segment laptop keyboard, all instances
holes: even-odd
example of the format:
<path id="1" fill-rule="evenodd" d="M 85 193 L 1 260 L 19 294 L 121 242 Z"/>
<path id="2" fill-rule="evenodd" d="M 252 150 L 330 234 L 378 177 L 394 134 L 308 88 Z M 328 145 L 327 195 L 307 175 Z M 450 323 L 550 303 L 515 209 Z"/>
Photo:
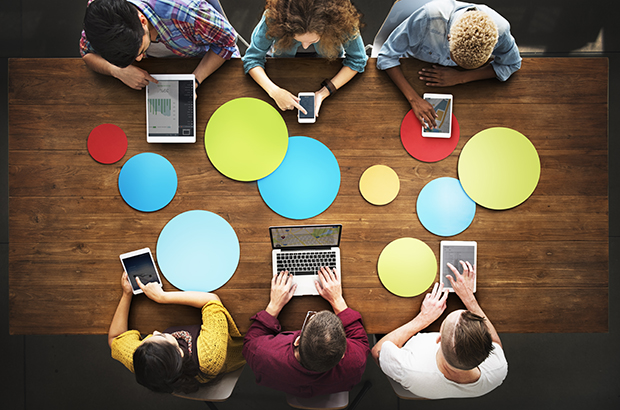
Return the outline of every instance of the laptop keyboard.
<path id="1" fill-rule="evenodd" d="M 326 251 L 311 251 L 289 252 L 283 252 L 277 253 L 277 272 L 288 270 L 291 273 L 295 275 L 315 275 L 321 267 L 325 267 L 336 268 L 336 252 L 328 250 Z"/>

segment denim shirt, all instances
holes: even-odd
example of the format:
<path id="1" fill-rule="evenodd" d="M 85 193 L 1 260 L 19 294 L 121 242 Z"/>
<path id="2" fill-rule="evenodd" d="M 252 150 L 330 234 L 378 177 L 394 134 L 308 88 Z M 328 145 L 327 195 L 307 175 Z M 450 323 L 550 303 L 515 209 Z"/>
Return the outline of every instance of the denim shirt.
<path id="1" fill-rule="evenodd" d="M 510 32 L 510 25 L 507 20 L 487 6 L 460 2 L 453 0 L 437 0 L 426 4 L 417 10 L 400 24 L 390 35 L 380 50 L 377 60 L 377 68 L 384 70 L 400 65 L 399 59 L 405 57 L 413 57 L 426 62 L 448 66 L 457 66 L 450 56 L 448 36 L 453 23 L 468 9 L 473 7 L 488 14 L 498 27 L 498 41 L 492 53 L 494 58 L 491 64 L 499 81 L 505 81 L 516 71 L 521 67 L 521 59 L 517 45 Z"/>
<path id="2" fill-rule="evenodd" d="M 267 38 L 267 26 L 264 13 L 261 20 L 255 28 L 252 34 L 251 43 L 242 59 L 245 73 L 247 74 L 250 69 L 259 66 L 264 68 L 267 54 L 271 52 L 276 39 L 271 39 Z M 344 56 L 343 65 L 344 65 L 359 73 L 363 72 L 368 58 L 366 54 L 363 41 L 359 33 L 355 38 L 351 39 L 342 46 L 340 56 Z M 282 50 L 278 54 L 274 54 L 274 57 L 295 57 L 297 50 L 301 45 L 301 42 L 294 41 L 292 48 L 288 50 Z M 320 52 L 320 40 L 316 49 L 318 55 L 323 57 Z"/>

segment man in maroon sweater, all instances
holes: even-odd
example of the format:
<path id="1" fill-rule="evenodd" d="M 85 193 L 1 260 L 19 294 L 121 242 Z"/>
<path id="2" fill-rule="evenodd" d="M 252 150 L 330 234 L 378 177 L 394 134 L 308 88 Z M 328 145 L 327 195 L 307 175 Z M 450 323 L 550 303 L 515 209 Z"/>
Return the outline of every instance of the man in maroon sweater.
<path id="1" fill-rule="evenodd" d="M 250 319 L 255 320 L 244 337 L 243 355 L 255 374 L 257 384 L 276 389 L 300 397 L 309 397 L 351 390 L 360 381 L 364 371 L 369 348 L 368 339 L 359 313 L 349 308 L 343 298 L 341 285 L 337 278 L 337 272 L 328 268 L 321 268 L 316 285 L 320 295 L 331 304 L 333 311 L 309 312 L 300 331 L 282 332 L 277 316 L 292 297 L 296 286 L 287 272 L 282 272 L 272 278 L 270 302 L 265 310 L 259 312 Z"/>

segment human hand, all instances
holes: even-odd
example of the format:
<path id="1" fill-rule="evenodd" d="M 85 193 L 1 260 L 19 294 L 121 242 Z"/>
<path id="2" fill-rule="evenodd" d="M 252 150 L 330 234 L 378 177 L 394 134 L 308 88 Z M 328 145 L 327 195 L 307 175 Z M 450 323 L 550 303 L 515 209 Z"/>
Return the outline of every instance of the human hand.
<path id="1" fill-rule="evenodd" d="M 319 91 L 315 92 L 315 116 L 318 117 L 319 115 L 319 111 L 323 101 L 330 95 L 328 90 L 324 87 L 319 90 Z"/>
<path id="2" fill-rule="evenodd" d="M 466 262 L 460 261 L 463 268 L 463 274 L 460 274 L 456 267 L 449 263 L 447 265 L 454 274 L 454 279 L 451 275 L 446 275 L 451 285 L 455 292 L 464 303 L 467 303 L 468 299 L 474 297 L 473 294 L 476 276 L 476 270 L 475 266 L 472 266 L 470 262 Z"/>
<path id="3" fill-rule="evenodd" d="M 305 114 L 307 113 L 305 109 L 300 105 L 300 99 L 292 94 L 288 91 L 282 88 L 278 87 L 268 95 L 275 101 L 279 108 L 283 111 L 297 109 L 301 110 Z"/>
<path id="4" fill-rule="evenodd" d="M 328 267 L 321 267 L 318 273 L 319 281 L 315 281 L 315 286 L 320 296 L 330 303 L 335 313 L 337 314 L 346 309 L 347 306 L 342 295 L 342 287 L 340 282 L 338 279 L 338 274 L 336 269 L 331 269 Z"/>
<path id="5" fill-rule="evenodd" d="M 145 285 L 143 284 L 138 276 L 135 277 L 136 282 L 140 288 L 148 298 L 158 303 L 163 303 L 165 296 L 165 292 L 160 284 L 156 282 L 150 282 Z"/>
<path id="6" fill-rule="evenodd" d="M 455 85 L 461 83 L 461 71 L 451 68 L 433 65 L 431 68 L 424 68 L 418 73 L 420 76 L 420 80 L 425 81 L 427 86 L 436 87 L 445 87 Z"/>
<path id="7" fill-rule="evenodd" d="M 265 310 L 272 316 L 277 317 L 282 309 L 290 300 L 292 297 L 298 284 L 293 284 L 293 276 L 287 271 L 282 271 L 278 274 L 273 276 L 271 283 L 271 287 L 270 302 Z"/>
<path id="8" fill-rule="evenodd" d="M 126 295 L 132 296 L 133 294 L 133 289 L 131 284 L 129 280 L 128 274 L 124 271 L 121 278 L 121 287 L 123 291 L 123 294 Z"/>
<path id="9" fill-rule="evenodd" d="M 448 291 L 443 289 L 443 284 L 435 283 L 431 292 L 426 295 L 422 304 L 419 316 L 423 318 L 429 325 L 439 318 L 445 309 L 447 304 Z"/>
<path id="10" fill-rule="evenodd" d="M 113 73 L 114 77 L 120 80 L 128 86 L 133 89 L 140 90 L 147 86 L 151 82 L 158 83 L 158 81 L 154 78 L 146 71 L 134 65 L 130 65 L 124 68 L 117 67 Z"/>
<path id="11" fill-rule="evenodd" d="M 436 118 L 438 117 L 432 105 L 427 101 L 420 97 L 418 97 L 410 102 L 414 116 L 419 120 L 422 125 L 430 125 L 430 128 L 436 128 Z"/>

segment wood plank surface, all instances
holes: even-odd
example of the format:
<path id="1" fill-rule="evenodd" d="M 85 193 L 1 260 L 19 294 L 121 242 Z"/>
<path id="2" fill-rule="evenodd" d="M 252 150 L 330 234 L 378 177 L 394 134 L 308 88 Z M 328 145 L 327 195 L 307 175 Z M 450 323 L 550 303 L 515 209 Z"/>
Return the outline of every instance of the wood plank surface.
<path id="1" fill-rule="evenodd" d="M 531 139 L 541 159 L 541 180 L 530 199 L 508 211 L 494 211 L 478 206 L 472 226 L 451 240 L 478 240 L 478 300 L 500 332 L 608 332 L 608 192 L 607 174 L 608 60 L 593 58 L 524 59 L 522 68 L 505 83 L 489 80 L 441 89 L 454 95 L 454 110 L 461 128 L 461 138 L 453 154 L 438 163 L 422 163 L 403 150 L 399 135 L 400 124 L 409 107 L 399 91 L 371 59 L 365 71 L 324 102 L 316 124 L 297 124 L 295 111 L 282 112 L 291 136 L 303 135 L 318 139 L 330 148 L 340 164 L 341 184 L 338 197 L 328 209 L 307 223 L 343 223 L 342 253 L 344 294 L 349 306 L 361 312 L 368 333 L 387 333 L 417 314 L 423 297 L 399 298 L 382 287 L 376 270 L 379 253 L 391 240 L 413 236 L 427 243 L 438 257 L 441 238 L 426 231 L 415 214 L 415 202 L 422 187 L 436 177 L 457 177 L 458 156 L 466 142 L 480 130 L 500 126 L 516 129 Z M 92 73 L 80 59 L 12 59 L 9 63 L 9 267 L 10 333 L 15 334 L 105 334 L 120 296 L 120 253 L 146 246 L 155 251 L 159 232 L 172 217 L 191 209 L 208 209 L 230 222 L 240 240 L 241 254 L 239 268 L 229 282 L 217 291 L 242 331 L 248 330 L 251 315 L 268 305 L 271 264 L 268 226 L 298 223 L 275 214 L 262 202 L 256 183 L 228 180 L 211 165 L 200 136 L 196 144 L 146 144 L 144 92 L 131 90 L 115 79 Z M 146 214 L 128 207 L 118 193 L 118 175 L 126 159 L 146 151 L 159 153 L 172 162 L 178 174 L 178 191 L 173 201 L 161 211 Z M 200 87 L 197 105 L 199 137 L 216 108 L 235 97 L 255 97 L 275 105 L 250 77 L 243 74 L 240 60 L 229 61 Z M 317 89 L 324 78 L 332 77 L 342 63 L 304 58 L 268 60 L 267 71 L 274 82 L 294 93 Z M 144 332 L 199 321 L 197 310 L 178 306 L 160 306 L 142 296 L 136 296 L 130 313 L 130 326 Z M 370 205 L 359 194 L 358 181 L 366 167 L 386 163 L 398 173 L 402 187 L 396 201 L 381 207 Z M 85 147 L 89 131 L 103 123 L 114 123 L 123 129 L 130 140 L 126 156 L 116 164 L 103 165 L 92 160 Z M 306 311 L 329 308 L 320 297 L 294 298 L 279 315 L 284 329 L 299 329 Z M 139 65 L 152 73 L 191 73 L 198 59 L 147 59 Z M 426 63 L 411 59 L 403 61 L 403 70 L 409 79 Z M 420 93 L 437 91 L 413 79 L 414 88 Z M 462 306 L 455 295 L 451 295 L 446 313 Z M 165 289 L 174 289 L 165 279 Z"/>

